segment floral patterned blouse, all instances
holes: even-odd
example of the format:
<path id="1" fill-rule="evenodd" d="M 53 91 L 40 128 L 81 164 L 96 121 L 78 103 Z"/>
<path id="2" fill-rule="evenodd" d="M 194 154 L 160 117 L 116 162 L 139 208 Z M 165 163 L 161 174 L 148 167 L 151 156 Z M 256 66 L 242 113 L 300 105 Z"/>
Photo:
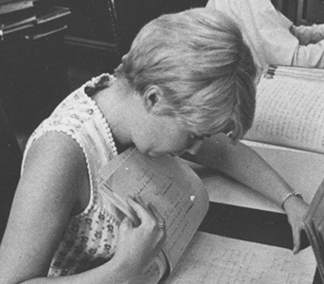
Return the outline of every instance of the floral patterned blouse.
<path id="1" fill-rule="evenodd" d="M 98 266 L 110 260 L 114 254 L 116 246 L 116 237 L 120 221 L 123 217 L 122 213 L 115 207 L 110 202 L 102 191 L 98 187 L 98 173 L 101 167 L 110 161 L 117 153 L 110 129 L 108 124 L 100 110 L 90 96 L 98 89 L 109 86 L 114 77 L 104 73 L 101 77 L 95 78 L 72 93 L 57 107 L 49 118 L 43 121 L 41 125 L 37 128 L 30 138 L 26 146 L 25 155 L 34 141 L 36 141 L 40 136 L 49 131 L 57 131 L 64 132 L 75 140 L 79 144 L 83 151 L 85 156 L 87 165 L 91 191 L 89 204 L 83 212 L 72 217 L 69 222 L 62 240 L 59 245 L 53 257 L 48 274 L 48 276 L 61 276 L 70 275 L 82 272 Z"/>

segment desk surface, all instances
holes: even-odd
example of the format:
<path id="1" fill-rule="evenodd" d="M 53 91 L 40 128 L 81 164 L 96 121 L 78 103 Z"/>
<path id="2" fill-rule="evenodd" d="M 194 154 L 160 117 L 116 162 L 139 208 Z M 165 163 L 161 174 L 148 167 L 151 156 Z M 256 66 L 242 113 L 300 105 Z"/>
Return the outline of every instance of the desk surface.
<path id="1" fill-rule="evenodd" d="M 293 247 L 293 243 L 290 224 L 288 223 L 286 215 L 279 213 L 272 212 L 236 206 L 213 202 L 210 202 L 210 208 L 204 220 L 199 228 L 200 231 L 227 237 L 253 242 L 285 248 L 292 249 Z M 309 243 L 305 234 L 302 234 L 302 249 L 308 247 Z M 312 284 L 323 284 L 320 278 L 318 271 L 317 270 Z"/>
<path id="2" fill-rule="evenodd" d="M 204 232 L 210 233 L 226 237 L 285 248 L 292 249 L 293 247 L 291 228 L 284 213 L 276 204 L 270 202 L 258 193 L 219 173 L 208 170 L 195 165 L 191 165 L 196 172 L 202 179 L 209 193 L 209 196 L 211 201 L 209 211 L 199 229 Z M 261 145 L 250 145 L 258 153 L 296 190 L 302 193 L 306 202 L 310 202 L 323 179 L 324 165 L 324 155 L 280 147 Z M 317 270 L 312 284 L 323 284 Z M 302 238 L 302 247 L 306 249 L 309 245 L 305 232 Z"/>

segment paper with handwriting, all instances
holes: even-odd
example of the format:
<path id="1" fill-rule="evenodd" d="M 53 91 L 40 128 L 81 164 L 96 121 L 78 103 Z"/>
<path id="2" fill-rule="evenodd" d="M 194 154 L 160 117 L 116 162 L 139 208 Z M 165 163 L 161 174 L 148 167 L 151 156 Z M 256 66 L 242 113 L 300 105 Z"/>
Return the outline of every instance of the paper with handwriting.
<path id="1" fill-rule="evenodd" d="M 205 233 L 201 232 L 197 232 L 179 264 L 171 275 L 164 284 L 237 284 L 311 284 L 316 270 L 316 261 L 310 246 L 294 255 L 291 250 L 277 247 L 233 239 Z"/>

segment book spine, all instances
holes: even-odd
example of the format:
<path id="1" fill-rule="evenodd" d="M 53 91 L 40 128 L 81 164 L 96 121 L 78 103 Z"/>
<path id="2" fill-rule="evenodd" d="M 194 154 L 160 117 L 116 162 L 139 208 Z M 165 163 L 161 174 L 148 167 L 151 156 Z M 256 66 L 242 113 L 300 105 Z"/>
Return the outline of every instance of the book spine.
<path id="1" fill-rule="evenodd" d="M 32 0 L 26 1 L 17 1 L 4 3 L 0 3 L 0 15 L 6 14 L 17 11 L 33 7 L 33 2 Z"/>

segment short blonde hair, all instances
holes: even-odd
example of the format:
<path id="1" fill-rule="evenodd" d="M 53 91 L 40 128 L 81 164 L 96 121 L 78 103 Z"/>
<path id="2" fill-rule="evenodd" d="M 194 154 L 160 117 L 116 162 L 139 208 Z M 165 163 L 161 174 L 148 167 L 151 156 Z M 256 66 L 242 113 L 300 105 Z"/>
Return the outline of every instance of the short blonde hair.
<path id="1" fill-rule="evenodd" d="M 198 135 L 209 135 L 230 130 L 232 131 L 232 139 L 235 141 L 242 137 L 252 124 L 255 108 L 255 88 L 254 81 L 256 74 L 256 68 L 250 50 L 244 42 L 241 32 L 235 23 L 226 16 L 216 11 L 210 11 L 204 8 L 195 8 L 180 13 L 163 15 L 144 26 L 134 40 L 129 53 L 124 57 L 122 66 L 116 73 L 116 77 L 124 77 L 132 88 L 142 95 L 150 85 L 158 85 L 164 93 L 165 103 L 161 114 L 176 116 L 191 131 Z"/>

